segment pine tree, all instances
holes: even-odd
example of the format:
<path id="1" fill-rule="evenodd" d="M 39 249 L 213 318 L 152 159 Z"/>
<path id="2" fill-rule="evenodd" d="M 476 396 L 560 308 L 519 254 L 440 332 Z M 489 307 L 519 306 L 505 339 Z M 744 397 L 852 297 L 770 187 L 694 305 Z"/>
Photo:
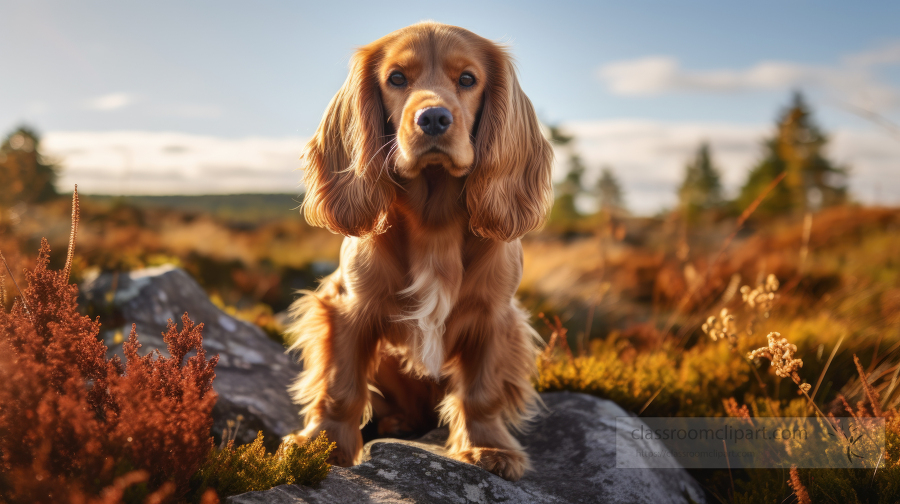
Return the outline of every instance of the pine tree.
<path id="1" fill-rule="evenodd" d="M 554 191 L 556 198 L 550 214 L 551 227 L 564 230 L 571 231 L 577 227 L 574 223 L 585 216 L 578 210 L 576 202 L 579 197 L 591 197 L 596 198 L 600 209 L 608 213 L 621 213 L 624 209 L 621 186 L 610 168 L 605 166 L 602 170 L 601 176 L 594 187 L 586 187 L 584 179 L 586 167 L 580 155 L 572 148 L 573 136 L 565 133 L 559 127 L 549 126 L 551 142 L 563 150 L 567 155 L 567 169 L 565 179 L 555 186 Z"/>
<path id="2" fill-rule="evenodd" d="M 549 125 L 547 127 L 549 131 L 550 140 L 552 144 L 562 147 L 566 147 L 574 140 L 574 136 L 569 134 L 565 133 L 560 126 L 556 125 Z"/>
<path id="3" fill-rule="evenodd" d="M 556 197 L 551 213 L 551 220 L 555 220 L 560 222 L 565 221 L 569 222 L 577 219 L 580 215 L 575 202 L 577 197 L 584 192 L 582 181 L 585 167 L 579 155 L 572 152 L 569 157 L 568 162 L 568 170 L 565 178 L 561 183 L 557 184 L 554 190 Z"/>
<path id="4" fill-rule="evenodd" d="M 678 192 L 681 206 L 687 220 L 693 220 L 703 212 L 719 206 L 722 202 L 722 190 L 719 171 L 713 164 L 708 143 L 703 142 L 698 148 L 694 160 L 686 165 L 685 178 Z"/>
<path id="5" fill-rule="evenodd" d="M 559 126 L 551 125 L 549 129 L 551 142 L 557 147 L 562 149 L 568 154 L 567 165 L 567 171 L 565 179 L 554 187 L 555 200 L 550 215 L 550 221 L 567 228 L 580 217 L 575 202 L 577 197 L 584 192 L 582 181 L 585 168 L 580 156 L 570 147 L 575 137 L 564 132 Z"/>
<path id="6" fill-rule="evenodd" d="M 606 166 L 601 170 L 601 175 L 596 184 L 596 192 L 601 209 L 607 212 L 620 212 L 625 210 L 621 186 L 610 167 Z"/>
<path id="7" fill-rule="evenodd" d="M 43 201 L 53 198 L 56 194 L 54 183 L 56 179 L 56 166 L 48 162 L 40 153 L 40 141 L 38 135 L 32 130 L 24 126 L 11 133 L 0 145 L 0 205 L 9 205 L 21 202 L 29 203 Z"/>
<path id="8" fill-rule="evenodd" d="M 774 136 L 764 141 L 764 156 L 761 162 L 751 170 L 736 203 L 742 208 L 749 206 L 776 177 L 786 172 L 785 180 L 761 203 L 758 212 L 773 214 L 793 211 L 799 213 L 844 202 L 847 198 L 845 181 L 847 170 L 836 165 L 826 158 L 824 152 L 828 139 L 812 118 L 812 112 L 800 92 L 796 92 L 791 105 L 780 115 Z"/>

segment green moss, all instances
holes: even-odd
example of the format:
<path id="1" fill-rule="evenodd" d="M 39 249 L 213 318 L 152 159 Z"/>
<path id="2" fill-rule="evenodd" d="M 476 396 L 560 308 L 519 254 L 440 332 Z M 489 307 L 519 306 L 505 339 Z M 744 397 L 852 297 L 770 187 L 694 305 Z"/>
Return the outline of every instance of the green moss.
<path id="1" fill-rule="evenodd" d="M 324 433 L 302 445 L 283 443 L 274 454 L 267 453 L 263 444 L 263 435 L 260 431 L 253 443 L 235 447 L 232 440 L 222 449 L 214 448 L 192 481 L 193 492 L 193 501 L 197 503 L 207 487 L 215 489 L 220 498 L 252 491 L 259 491 L 285 484 L 312 485 L 319 483 L 326 477 L 331 467 L 326 461 L 334 447 L 334 443 L 329 443 Z"/>
<path id="2" fill-rule="evenodd" d="M 733 396 L 748 383 L 751 372 L 747 363 L 733 355 L 725 345 L 702 345 L 684 351 L 667 342 L 658 349 L 639 352 L 625 352 L 613 338 L 591 342 L 589 353 L 569 360 L 562 352 L 543 356 L 538 364 L 540 372 L 535 384 L 539 391 L 567 390 L 588 393 L 613 400 L 627 410 L 639 411 L 647 404 L 646 415 L 702 416 L 723 414 L 722 400 Z"/>

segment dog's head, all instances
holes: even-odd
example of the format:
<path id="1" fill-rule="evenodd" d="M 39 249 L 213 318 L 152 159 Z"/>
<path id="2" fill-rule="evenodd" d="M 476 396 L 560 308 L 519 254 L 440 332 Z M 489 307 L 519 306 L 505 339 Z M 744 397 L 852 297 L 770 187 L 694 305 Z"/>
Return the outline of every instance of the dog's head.
<path id="1" fill-rule="evenodd" d="M 309 222 L 348 235 L 360 236 L 384 230 L 385 214 L 395 197 L 392 174 L 405 179 L 417 178 L 426 167 L 443 169 L 455 177 L 466 177 L 465 186 L 471 229 L 480 236 L 511 241 L 540 226 L 552 200 L 551 180 L 552 148 L 543 136 L 532 105 L 519 86 L 512 60 L 503 47 L 459 27 L 427 22 L 401 29 L 358 50 L 352 59 L 350 75 L 330 105 L 313 140 L 307 145 L 304 212 Z"/>

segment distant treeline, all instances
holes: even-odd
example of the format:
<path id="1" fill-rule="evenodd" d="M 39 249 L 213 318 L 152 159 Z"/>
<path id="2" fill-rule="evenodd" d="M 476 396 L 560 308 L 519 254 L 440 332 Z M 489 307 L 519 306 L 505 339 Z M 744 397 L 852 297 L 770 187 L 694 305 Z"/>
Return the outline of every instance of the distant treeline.
<path id="1" fill-rule="evenodd" d="M 262 221 L 301 218 L 299 207 L 302 197 L 295 193 L 262 194 L 254 193 L 205 195 L 127 196 L 85 194 L 82 188 L 82 202 L 93 202 L 113 208 L 120 206 L 130 206 L 145 209 L 166 209 L 191 213 L 206 214 L 231 222 L 258 223 Z M 20 126 L 0 142 L 0 208 L 14 206 L 18 204 L 38 204 L 63 196 L 68 197 L 72 188 L 63 188 L 58 192 L 56 185 L 60 167 L 56 160 L 43 155 L 39 136 L 35 130 L 26 126 Z"/>
<path id="2" fill-rule="evenodd" d="M 251 193 L 242 194 L 224 194 L 210 195 L 122 196 L 88 195 L 82 196 L 82 200 L 111 205 L 128 205 L 144 208 L 179 210 L 184 212 L 208 214 L 226 221 L 255 223 L 260 221 L 290 218 L 302 218 L 299 209 L 301 195 L 277 193 L 273 194 Z"/>
<path id="3" fill-rule="evenodd" d="M 847 202 L 847 179 L 850 168 L 837 164 L 826 156 L 829 139 L 813 118 L 813 111 L 800 92 L 795 92 L 789 104 L 778 113 L 771 135 L 760 139 L 760 153 L 755 164 L 747 167 L 745 181 L 733 199 L 727 198 L 723 190 L 721 172 L 714 159 L 712 146 L 700 138 L 695 154 L 686 162 L 682 182 L 677 190 L 679 204 L 664 213 L 676 212 L 687 222 L 736 216 L 752 205 L 756 210 L 755 215 L 766 217 L 803 214 Z M 579 208 L 575 200 L 593 200 L 595 211 L 605 215 L 627 213 L 621 186 L 612 167 L 602 166 L 601 176 L 594 186 L 585 185 L 584 176 L 587 167 L 575 147 L 575 138 L 558 127 L 550 126 L 550 137 L 565 159 L 566 178 L 555 187 L 556 200 L 551 216 L 550 227 L 559 230 L 576 230 L 590 224 L 591 212 Z"/>

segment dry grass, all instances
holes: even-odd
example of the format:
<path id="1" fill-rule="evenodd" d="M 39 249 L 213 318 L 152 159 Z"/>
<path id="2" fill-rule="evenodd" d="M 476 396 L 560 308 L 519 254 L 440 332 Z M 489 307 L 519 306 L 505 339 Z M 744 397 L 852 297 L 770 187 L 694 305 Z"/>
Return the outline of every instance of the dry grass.
<path id="1" fill-rule="evenodd" d="M 900 306 L 900 210 L 845 207 L 826 210 L 810 219 L 754 223 L 753 235 L 740 237 L 717 263 L 709 259 L 716 246 L 703 245 L 703 237 L 688 242 L 692 253 L 680 257 L 676 246 L 652 246 L 653 240 L 645 238 L 643 246 L 617 242 L 604 259 L 561 247 L 568 260 L 552 259 L 557 267 L 532 272 L 531 289 L 546 285 L 540 275 L 566 272 L 570 282 L 580 283 L 556 311 L 546 305 L 554 296 L 545 296 L 544 311 L 569 314 L 570 322 L 547 333 L 576 332 L 585 326 L 578 316 L 595 304 L 591 298 L 577 293 L 591 291 L 584 283 L 589 281 L 597 293 L 616 275 L 625 276 L 626 282 L 611 281 L 613 294 L 595 305 L 600 316 L 621 311 L 636 313 L 626 289 L 650 278 L 638 291 L 653 290 L 648 322 L 624 321 L 621 327 L 603 327 L 583 352 L 571 355 L 559 350 L 559 342 L 547 350 L 539 362 L 541 373 L 537 385 L 542 390 L 578 390 L 613 399 L 627 409 L 650 416 L 808 416 L 881 416 L 887 420 L 886 451 L 876 470 L 796 469 L 789 475 L 777 470 L 747 470 L 734 472 L 734 493 L 729 472 L 697 470 L 695 474 L 712 495 L 724 502 L 789 502 L 789 495 L 802 502 L 896 502 L 900 495 Z M 530 257 L 546 257 L 552 244 L 539 243 L 528 247 L 540 251 Z M 735 292 L 735 278 L 747 286 Z M 656 258 L 654 273 L 639 271 L 653 264 Z"/>
<path id="2" fill-rule="evenodd" d="M 86 269 L 129 270 L 166 263 L 174 263 L 188 270 L 208 292 L 218 294 L 226 305 L 244 309 L 263 303 L 268 304 L 276 312 L 286 309 L 294 297 L 294 290 L 313 287 L 316 278 L 327 272 L 327 265 L 336 263 L 341 237 L 305 224 L 299 215 L 286 211 L 284 219 L 260 221 L 253 223 L 227 221 L 207 214 L 152 207 L 140 207 L 111 200 L 101 202 L 85 199 L 81 206 L 81 225 L 78 231 L 79 251 L 72 264 L 73 280 L 79 281 Z M 4 218 L 11 212 L 0 208 L 0 243 L 9 260 L 18 265 L 28 265 L 29 255 L 19 253 L 33 250 L 42 236 L 46 236 L 53 248 L 60 249 L 68 242 L 70 208 L 67 202 L 53 201 L 42 205 L 24 206 L 13 221 Z M 53 257 L 53 264 L 62 268 L 62 258 Z"/>
<path id="3" fill-rule="evenodd" d="M 888 422 L 887 453 L 877 472 L 798 470 L 790 474 L 777 471 L 695 472 L 711 494 L 729 502 L 779 502 L 802 498 L 799 483 L 813 502 L 894 502 L 900 498 L 900 418 L 900 224 L 900 209 L 843 206 L 812 215 L 763 221 L 750 219 L 738 234 L 733 219 L 706 219 L 690 228 L 676 219 L 621 219 L 612 233 L 602 227 L 603 219 L 585 220 L 577 236 L 559 237 L 549 231 L 529 236 L 524 243 L 525 269 L 520 294 L 529 310 L 549 314 L 535 325 L 553 344 L 539 362 L 541 373 L 536 385 L 541 390 L 577 390 L 612 399 L 627 409 L 647 416 L 762 416 L 849 415 L 842 396 L 855 414 L 881 414 Z M 293 287 L 307 287 L 326 271 L 314 268 L 318 261 L 335 262 L 341 237 L 310 228 L 295 218 L 237 227 L 208 216 L 172 211 L 82 204 L 81 253 L 72 262 L 73 280 L 87 267 L 128 268 L 174 260 L 195 275 L 223 308 L 277 332 L 274 314 L 293 298 Z M 11 264 L 28 265 L 29 256 L 18 252 L 32 247 L 40 229 L 61 247 L 68 240 L 68 205 L 32 207 L 15 227 L 1 221 L 0 245 Z M 778 377 L 767 359 L 749 359 L 748 354 L 764 346 L 772 357 L 804 362 Z M 766 288 L 769 273 L 779 281 L 778 290 Z M 771 344 L 782 349 L 778 355 L 767 339 L 768 333 L 781 333 Z M 61 268 L 64 257 L 54 259 Z"/>

